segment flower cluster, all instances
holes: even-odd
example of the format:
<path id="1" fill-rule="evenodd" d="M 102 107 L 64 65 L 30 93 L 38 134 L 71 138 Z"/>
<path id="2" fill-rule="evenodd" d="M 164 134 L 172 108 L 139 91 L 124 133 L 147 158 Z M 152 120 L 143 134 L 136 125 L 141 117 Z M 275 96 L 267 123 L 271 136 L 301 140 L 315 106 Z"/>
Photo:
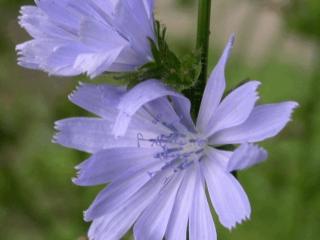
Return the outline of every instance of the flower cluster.
<path id="1" fill-rule="evenodd" d="M 76 167 L 78 174 L 72 181 L 76 184 L 82 186 L 107 185 L 98 195 L 85 214 L 84 219 L 92 222 L 88 235 L 91 240 L 106 240 L 121 239 L 132 226 L 135 240 L 151 239 L 156 240 L 166 239 L 215 240 L 217 236 L 209 204 L 210 200 L 222 226 L 231 229 L 251 216 L 251 208 L 247 195 L 232 172 L 248 168 L 267 159 L 267 151 L 255 144 L 275 136 L 286 126 L 297 103 L 291 102 L 257 105 L 259 81 L 248 81 L 224 97 L 226 85 L 225 68 L 235 40 L 233 35 L 229 40 L 221 57 L 208 80 L 196 121 L 190 115 L 191 101 L 171 87 L 181 84 L 173 81 L 181 77 L 178 70 L 168 75 L 173 83 L 169 86 L 165 80 L 152 77 L 145 79 L 132 87 L 103 84 L 81 84 L 70 96 L 70 101 L 97 116 L 64 119 L 56 122 L 55 127 L 57 132 L 52 141 L 66 147 L 90 153 L 90 157 Z M 176 65 L 195 66 L 191 72 L 192 78 L 198 75 L 198 65 L 191 61 L 181 62 L 172 55 L 173 61 L 167 66 L 156 65 L 166 55 L 171 55 L 167 45 L 156 41 L 163 38 L 153 19 L 153 0 L 38 0 L 35 6 L 26 6 L 21 9 L 20 23 L 34 39 L 17 46 L 21 66 L 45 71 L 52 75 L 71 76 L 86 73 L 92 78 L 105 72 L 124 72 L 133 71 L 142 66 L 146 67 L 148 76 L 154 74 L 151 70 L 170 69 Z"/>

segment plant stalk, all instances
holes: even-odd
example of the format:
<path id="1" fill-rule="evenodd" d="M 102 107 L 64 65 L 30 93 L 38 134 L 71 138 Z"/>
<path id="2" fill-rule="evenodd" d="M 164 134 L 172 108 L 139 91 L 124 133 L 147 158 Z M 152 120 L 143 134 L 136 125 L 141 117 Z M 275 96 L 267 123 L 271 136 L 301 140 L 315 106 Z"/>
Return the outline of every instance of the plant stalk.
<path id="1" fill-rule="evenodd" d="M 192 110 L 192 114 L 195 119 L 197 115 L 200 107 L 200 106 L 207 79 L 208 67 L 208 60 L 209 42 L 210 30 L 211 8 L 211 0 L 199 0 L 198 9 L 197 37 L 196 46 L 197 52 L 198 50 L 200 54 L 201 64 L 201 72 L 198 80 L 194 87 L 185 92 L 186 94 L 192 102 L 193 109 Z"/>
<path id="2" fill-rule="evenodd" d="M 210 30 L 211 8 L 211 0 L 199 0 L 198 13 L 198 18 L 197 37 L 196 48 L 200 50 L 201 56 L 201 66 L 202 64 L 201 74 L 199 78 L 199 82 L 202 87 L 202 91 L 204 88 L 207 80 L 208 64 L 209 39 L 210 35 Z"/>

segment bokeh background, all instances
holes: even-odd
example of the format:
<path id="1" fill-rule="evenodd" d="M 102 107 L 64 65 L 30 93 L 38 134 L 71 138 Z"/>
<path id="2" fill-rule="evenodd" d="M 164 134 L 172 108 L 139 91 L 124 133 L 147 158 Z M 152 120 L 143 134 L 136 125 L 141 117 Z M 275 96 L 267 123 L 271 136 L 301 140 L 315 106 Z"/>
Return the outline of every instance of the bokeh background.
<path id="1" fill-rule="evenodd" d="M 262 102 L 274 102 L 286 100 L 297 100 L 301 106 L 294 115 L 294 121 L 275 139 L 266 141 L 263 146 L 268 149 L 270 157 L 267 162 L 239 174 L 240 180 L 249 195 L 253 209 L 252 219 L 236 228 L 231 233 L 218 225 L 219 239 L 256 240 L 280 239 L 285 240 L 316 240 L 320 238 L 320 79 L 320 0 L 213 0 L 213 9 L 210 60 L 210 67 L 214 65 L 228 36 L 233 32 L 238 34 L 233 56 L 227 69 L 228 87 L 232 88 L 245 79 L 259 79 L 263 84 L 261 88 Z M 7 240 L 84 240 L 88 225 L 82 221 L 82 213 L 94 198 L 100 188 L 83 188 L 73 185 L 70 180 L 75 174 L 74 166 L 87 157 L 85 154 L 63 148 L 50 143 L 53 132 L 53 122 L 58 119 L 86 114 L 69 102 L 66 97 L 75 87 L 78 81 L 88 81 L 86 77 L 72 78 L 57 78 L 49 77 L 44 73 L 20 68 L 16 64 L 15 45 L 30 38 L 17 24 L 18 8 L 24 4 L 32 4 L 33 0 L 0 0 L 0 240 Z M 182 53 L 193 48 L 195 36 L 196 0 L 157 0 L 156 17 L 168 26 L 168 40 L 176 51 Z M 101 82 L 106 80 L 102 78 L 95 81 Z M 125 239 L 131 239 L 130 233 Z"/>

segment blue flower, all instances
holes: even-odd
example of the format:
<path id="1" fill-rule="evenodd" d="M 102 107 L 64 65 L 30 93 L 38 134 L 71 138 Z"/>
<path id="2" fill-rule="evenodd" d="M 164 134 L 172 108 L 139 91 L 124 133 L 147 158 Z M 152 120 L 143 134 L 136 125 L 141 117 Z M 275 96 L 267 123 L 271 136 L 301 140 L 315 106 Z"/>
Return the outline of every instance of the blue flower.
<path id="1" fill-rule="evenodd" d="M 152 56 L 149 43 L 148 38 L 154 39 L 153 0 L 89 0 L 85 1 L 73 0 L 35 0 L 36 6 L 22 6 L 19 21 L 20 25 L 31 35 L 33 39 L 17 46 L 17 49 L 19 57 L 18 61 L 21 66 L 28 68 L 42 70 L 52 75 L 67 76 L 72 76 L 86 73 L 92 78 L 105 72 L 122 72 L 131 71 L 151 60 Z"/>
<path id="2" fill-rule="evenodd" d="M 260 83 L 256 81 L 250 81 L 239 87 L 222 99 L 226 85 L 224 71 L 233 43 L 233 37 L 228 43 L 223 54 L 208 80 L 196 124 L 195 125 L 190 115 L 190 103 L 188 99 L 157 80 L 146 80 L 130 90 L 116 86 L 83 84 L 69 97 L 72 102 L 98 116 L 90 118 L 74 118 L 62 120 L 56 123 L 57 134 L 54 139 L 58 144 L 90 153 L 91 157 L 78 166 L 78 176 L 73 180 L 75 184 L 82 186 L 109 184 L 105 189 L 101 191 L 85 214 L 85 220 L 93 221 L 88 234 L 90 239 L 100 240 L 119 239 L 133 226 L 134 237 L 138 240 L 145 239 L 160 240 L 164 238 L 171 240 L 187 239 L 187 228 L 190 240 L 216 240 L 217 236 L 208 201 L 209 198 L 222 225 L 230 230 L 250 217 L 251 209 L 248 197 L 238 181 L 230 172 L 245 169 L 263 161 L 267 158 L 267 152 L 255 143 L 277 135 L 289 121 L 293 110 L 298 104 L 294 102 L 285 102 L 273 104 L 256 105 L 258 97 L 257 90 Z M 236 146 L 234 151 L 221 150 L 223 145 L 232 145 Z M 206 196 L 206 188 L 209 196 Z"/>

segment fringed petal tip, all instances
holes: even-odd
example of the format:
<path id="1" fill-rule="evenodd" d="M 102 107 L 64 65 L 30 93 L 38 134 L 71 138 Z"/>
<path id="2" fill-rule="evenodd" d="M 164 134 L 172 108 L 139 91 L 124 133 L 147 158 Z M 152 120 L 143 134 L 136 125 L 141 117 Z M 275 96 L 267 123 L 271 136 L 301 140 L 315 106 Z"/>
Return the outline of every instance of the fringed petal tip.
<path id="1" fill-rule="evenodd" d="M 76 176 L 71 179 L 72 183 L 78 186 L 84 187 L 91 186 L 93 185 L 91 184 L 85 184 L 86 180 L 84 176 L 85 174 L 80 170 L 82 169 L 78 170 L 76 173 Z"/>
<path id="2" fill-rule="evenodd" d="M 242 219 L 238 221 L 237 221 L 233 224 L 229 226 L 225 226 L 229 231 L 233 231 L 237 226 L 245 222 L 245 221 L 249 221 L 251 218 L 251 214 L 247 215 Z"/>
<path id="3" fill-rule="evenodd" d="M 78 177 L 77 179 L 77 177 L 73 177 L 72 179 L 71 177 L 71 182 L 76 185 L 78 185 L 77 182 Z"/>
<path id="4" fill-rule="evenodd" d="M 51 141 L 52 143 L 57 144 L 58 142 L 57 141 L 58 137 L 56 133 L 52 138 Z"/>
<path id="5" fill-rule="evenodd" d="M 80 178 L 80 174 L 79 172 L 79 176 L 73 177 L 71 180 L 71 182 L 75 185 L 82 187 L 83 187 L 92 186 L 90 185 L 83 184 Z"/>
<path id="6" fill-rule="evenodd" d="M 73 99 L 76 94 L 82 87 L 86 85 L 86 84 L 80 81 L 76 87 L 68 96 L 69 101 L 73 102 Z"/>
<path id="7" fill-rule="evenodd" d="M 64 121 L 62 120 L 57 120 L 59 121 L 55 121 L 54 124 L 54 130 L 59 131 L 60 131 L 62 122 Z"/>
<path id="8" fill-rule="evenodd" d="M 61 133 L 63 126 L 63 122 L 65 121 L 61 120 L 57 120 L 59 121 L 54 122 L 54 130 L 56 131 L 52 137 L 51 142 L 55 144 L 59 144 L 59 140 L 61 135 Z"/>
<path id="9" fill-rule="evenodd" d="M 19 44 L 15 46 L 15 49 L 18 55 L 20 56 L 22 53 L 21 52 L 23 49 L 25 44 L 21 43 L 23 44 Z M 18 59 L 19 61 L 19 58 Z"/>
<path id="10" fill-rule="evenodd" d="M 287 103 L 290 108 L 291 106 L 291 110 L 290 115 L 292 115 L 294 110 L 300 107 L 300 104 L 298 102 L 292 101 L 288 101 Z"/>
<path id="11" fill-rule="evenodd" d="M 268 158 L 268 153 L 266 150 L 259 146 L 251 143 L 244 143 L 239 146 L 233 153 L 228 162 L 227 169 L 228 172 L 243 170 L 253 166 L 264 161 Z"/>
<path id="12" fill-rule="evenodd" d="M 285 125 L 285 126 L 290 122 L 293 120 L 293 115 L 295 110 L 300 107 L 300 104 L 298 102 L 292 101 L 286 101 L 288 102 L 283 102 L 281 103 L 286 105 L 286 109 L 282 110 L 285 112 L 283 114 L 285 115 L 286 114 L 288 119 L 286 124 Z"/>
<path id="13" fill-rule="evenodd" d="M 54 123 L 54 127 L 53 127 L 56 132 L 53 137 L 54 140 L 57 140 L 59 137 L 59 135 L 66 125 L 67 120 L 66 119 L 62 119 L 62 120 L 55 121 Z"/>
<path id="14" fill-rule="evenodd" d="M 296 102 L 290 101 L 271 104 L 267 104 L 259 105 L 255 107 L 246 121 L 242 124 L 219 132 L 212 136 L 210 140 L 210 144 L 222 145 L 225 144 L 241 144 L 247 142 L 252 143 L 256 142 L 260 142 L 266 139 L 271 138 L 279 134 L 292 119 L 292 112 L 300 105 Z"/>
<path id="15" fill-rule="evenodd" d="M 84 211 L 83 212 L 83 218 L 85 222 L 90 222 L 94 220 L 95 219 L 91 219 L 93 218 L 89 216 L 89 209 Z"/>
<path id="16" fill-rule="evenodd" d="M 85 222 L 91 222 L 96 220 L 97 218 L 93 213 L 91 208 L 90 206 L 87 210 L 83 211 L 83 218 Z M 103 218 L 103 215 L 102 216 Z"/>
<path id="17" fill-rule="evenodd" d="M 85 161 L 75 166 L 74 169 L 78 171 L 82 169 Z"/>

